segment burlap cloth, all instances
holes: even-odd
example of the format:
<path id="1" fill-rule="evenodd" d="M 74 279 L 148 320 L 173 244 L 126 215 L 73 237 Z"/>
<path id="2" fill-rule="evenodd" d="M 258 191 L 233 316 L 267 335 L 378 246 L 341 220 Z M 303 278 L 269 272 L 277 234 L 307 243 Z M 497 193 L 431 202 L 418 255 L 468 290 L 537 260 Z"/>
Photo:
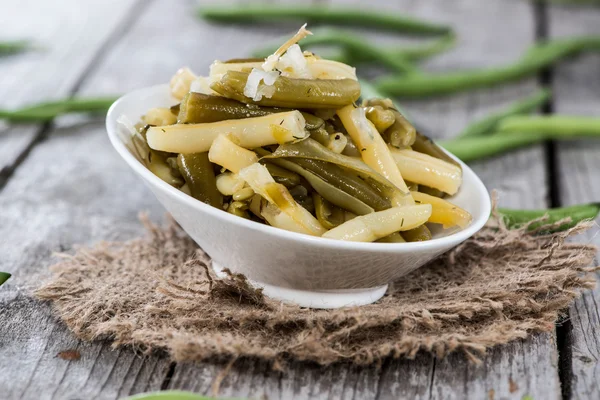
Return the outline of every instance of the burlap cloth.
<path id="1" fill-rule="evenodd" d="M 146 222 L 149 236 L 125 242 L 101 243 L 94 247 L 77 249 L 73 255 L 62 254 L 60 262 L 52 267 L 53 278 L 36 291 L 38 298 L 52 301 L 55 312 L 78 338 L 89 341 L 102 339 L 111 341 L 114 346 L 131 345 L 143 351 L 166 350 L 175 361 L 189 361 L 209 358 L 232 359 L 242 356 L 258 357 L 277 363 L 290 359 L 309 360 L 322 364 L 345 361 L 367 365 L 389 356 L 413 358 L 419 351 L 432 352 L 439 358 L 455 351 L 462 351 L 471 360 L 476 361 L 489 347 L 525 337 L 534 332 L 551 331 L 559 315 L 581 291 L 594 285 L 591 263 L 596 251 L 594 246 L 569 242 L 564 239 L 590 227 L 591 223 L 583 223 L 568 231 L 554 234 L 507 229 L 497 221 L 495 227 L 489 226 L 457 248 L 391 285 L 386 295 L 375 304 L 354 308 L 331 310 L 314 310 L 285 305 L 265 297 L 247 285 L 243 276 L 231 275 L 229 279 L 216 279 L 209 268 L 210 260 L 184 232 L 174 224 L 161 228 Z"/>

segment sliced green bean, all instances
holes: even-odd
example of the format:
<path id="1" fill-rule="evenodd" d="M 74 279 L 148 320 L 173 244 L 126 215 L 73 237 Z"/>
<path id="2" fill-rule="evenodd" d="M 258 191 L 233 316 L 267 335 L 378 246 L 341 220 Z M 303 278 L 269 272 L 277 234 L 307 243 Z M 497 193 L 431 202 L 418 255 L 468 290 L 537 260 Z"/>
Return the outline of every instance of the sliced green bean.
<path id="1" fill-rule="evenodd" d="M 248 209 L 248 204 L 244 202 L 240 201 L 232 201 L 227 208 L 227 212 L 242 218 L 249 219 L 249 215 L 247 211 Z"/>
<path id="2" fill-rule="evenodd" d="M 423 185 L 419 185 L 418 190 L 418 191 L 435 197 L 442 198 L 446 197 L 446 193 L 440 190 Z"/>
<path id="3" fill-rule="evenodd" d="M 282 184 L 288 188 L 288 189 L 296 186 L 300 184 L 301 180 L 300 175 L 289 170 L 272 163 L 266 163 L 266 167 L 271 175 L 276 182 Z"/>
<path id="4" fill-rule="evenodd" d="M 394 117 L 394 121 L 392 124 L 382 135 L 386 142 L 398 148 L 405 148 L 414 144 L 416 139 L 417 134 L 416 130 L 412 125 L 395 107 L 393 103 L 390 99 L 371 99 L 363 101 L 363 105 L 370 107 L 382 107 L 390 111 Z"/>
<path id="5" fill-rule="evenodd" d="M 305 178 L 316 192 L 333 204 L 350 211 L 358 215 L 362 215 L 374 212 L 373 208 L 347 193 L 322 179 L 315 174 L 299 165 L 291 159 L 277 158 L 273 158 L 262 161 L 268 164 L 272 163 L 279 166 L 294 172 Z M 263 157 L 272 154 L 263 149 L 254 150 Z"/>
<path id="6" fill-rule="evenodd" d="M 267 21 L 278 22 L 285 20 L 290 20 L 313 23 L 322 23 L 330 25 L 360 26 L 403 33 L 419 35 L 446 34 L 452 31 L 450 27 L 436 24 L 410 17 L 402 16 L 392 13 L 370 11 L 363 8 L 339 7 L 327 7 L 315 5 L 297 5 L 291 6 L 271 4 L 264 4 L 203 7 L 198 11 L 200 16 L 207 19 L 220 22 L 227 22 L 250 23 Z"/>
<path id="7" fill-rule="evenodd" d="M 184 180 L 178 171 L 173 169 L 167 160 L 171 154 L 147 148 L 148 150 L 146 164 L 147 168 L 154 174 L 162 180 L 171 185 L 178 188 L 184 184 Z"/>
<path id="8" fill-rule="evenodd" d="M 500 122 L 508 117 L 518 115 L 531 113 L 548 101 L 551 95 L 551 90 L 543 89 L 532 95 L 516 102 L 512 104 L 508 107 L 496 113 L 491 114 L 488 116 L 471 124 L 462 132 L 457 137 L 471 137 L 483 135 L 494 131 Z"/>
<path id="9" fill-rule="evenodd" d="M 216 179 L 213 166 L 208 159 L 208 151 L 203 153 L 185 154 L 179 154 L 177 158 L 177 162 L 179 170 L 189 187 L 193 197 L 203 202 L 218 208 L 221 208 L 223 204 L 223 196 L 218 190 L 216 184 Z"/>
<path id="10" fill-rule="evenodd" d="M 427 241 L 432 239 L 432 235 L 429 229 L 424 224 L 418 227 L 410 230 L 404 231 L 401 234 L 404 239 L 408 242 L 414 242 Z"/>
<path id="11" fill-rule="evenodd" d="M 548 67 L 565 58 L 586 51 L 600 51 L 600 36 L 591 36 L 566 39 L 560 39 L 536 45 L 529 50 L 521 59 L 507 66 L 437 74 L 425 73 L 394 77 L 385 77 L 376 82 L 376 88 L 389 95 L 407 97 L 420 97 L 449 94 L 477 88 L 489 87 L 523 78 L 536 73 L 542 69 Z"/>
<path id="12" fill-rule="evenodd" d="M 0 286 L 8 280 L 11 276 L 11 274 L 4 272 L 0 272 Z"/>
<path id="13" fill-rule="evenodd" d="M 576 137 L 600 137 L 600 118 L 594 117 L 577 116 L 555 115 L 545 115 L 543 116 L 516 116 L 507 118 L 499 122 L 497 131 L 503 133 L 524 135 L 534 133 L 542 133 L 546 139 L 556 139 Z"/>
<path id="14" fill-rule="evenodd" d="M 329 134 L 325 127 L 323 127 L 310 131 L 310 137 L 318 142 L 322 145 L 326 147 L 329 143 Z"/>
<path id="15" fill-rule="evenodd" d="M 328 80 L 296 79 L 279 76 L 274 84 L 275 91 L 270 98 L 265 96 L 260 100 L 256 101 L 243 95 L 249 73 L 234 71 L 229 71 L 219 81 L 212 84 L 211 88 L 222 95 L 242 102 L 268 106 L 302 109 L 321 108 L 339 108 L 357 101 L 360 95 L 360 86 L 357 81 L 350 79 Z"/>
<path id="16" fill-rule="evenodd" d="M 0 110 L 0 119 L 5 119 L 14 122 L 39 122 L 48 121 L 66 113 L 77 112 L 87 112 L 91 113 L 102 112 L 106 112 L 111 105 L 116 101 L 117 97 L 108 97 L 104 98 L 75 98 L 46 102 L 41 103 L 15 110 Z"/>
<path id="17" fill-rule="evenodd" d="M 367 81 L 359 78 L 359 82 L 361 87 L 361 98 L 363 102 L 367 102 L 372 99 L 387 99 L 388 96 L 379 91 L 376 87 Z M 405 110 L 400 107 L 390 99 L 392 103 L 394 109 L 395 109 L 403 115 L 406 120 L 410 122 L 411 120 Z"/>
<path id="18" fill-rule="evenodd" d="M 16 40 L 12 41 L 6 41 L 0 42 L 0 56 L 10 55 L 19 53 L 23 52 L 32 48 L 31 42 L 27 40 Z"/>
<path id="19" fill-rule="evenodd" d="M 414 143 L 412 145 L 413 150 L 424 153 L 450 163 L 459 167 L 460 169 L 461 165 L 457 162 L 438 146 L 433 140 L 426 136 L 417 132 Z M 449 151 L 454 154 L 450 149 Z"/>
<path id="20" fill-rule="evenodd" d="M 371 186 L 375 188 L 389 201 L 404 194 L 395 186 L 391 184 L 388 180 L 369 167 L 359 159 L 336 153 L 326 148 L 310 138 L 299 142 L 280 145 L 274 153 L 266 158 L 300 158 L 320 161 L 325 162 L 345 168 L 351 171 Z"/>
<path id="21" fill-rule="evenodd" d="M 547 219 L 529 225 L 528 230 L 535 230 L 548 225 L 557 223 L 562 220 L 570 218 L 570 221 L 564 223 L 547 231 L 548 233 L 566 230 L 575 226 L 580 222 L 586 220 L 592 220 L 596 218 L 600 212 L 600 203 L 585 204 L 566 207 L 543 210 L 519 210 L 503 208 L 499 208 L 498 212 L 503 219 L 507 227 L 512 228 L 517 228 L 532 221 L 546 216 Z"/>
<path id="22" fill-rule="evenodd" d="M 327 229 L 332 229 L 337 226 L 338 226 L 345 222 L 345 211 L 335 206 L 316 193 L 313 193 L 313 199 L 315 211 L 315 215 L 320 223 Z"/>
<path id="23" fill-rule="evenodd" d="M 375 242 L 388 243 L 403 243 L 407 241 L 402 237 L 401 233 L 396 232 L 389 235 L 379 239 Z"/>
<path id="24" fill-rule="evenodd" d="M 379 133 L 384 133 L 388 128 L 394 124 L 395 120 L 395 114 L 390 110 L 385 109 L 379 105 L 369 106 L 366 109 L 366 115 L 370 122 L 371 121 Z"/>
<path id="25" fill-rule="evenodd" d="M 287 109 L 272 107 L 263 107 L 252 104 L 247 104 L 220 96 L 205 95 L 200 93 L 189 92 L 182 100 L 179 106 L 178 119 L 178 123 L 205 123 L 216 122 L 233 119 L 239 119 L 264 116 L 269 114 L 292 111 Z M 319 129 L 325 122 L 320 118 L 309 113 L 303 112 L 306 123 L 306 128 L 310 130 Z"/>

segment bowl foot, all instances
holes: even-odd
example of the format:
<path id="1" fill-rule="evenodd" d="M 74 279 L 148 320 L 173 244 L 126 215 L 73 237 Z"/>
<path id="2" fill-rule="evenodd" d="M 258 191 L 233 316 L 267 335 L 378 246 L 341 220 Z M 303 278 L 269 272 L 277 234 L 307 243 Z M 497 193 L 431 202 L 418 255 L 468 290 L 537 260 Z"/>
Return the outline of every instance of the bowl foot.
<path id="1" fill-rule="evenodd" d="M 252 285 L 263 289 L 263 293 L 269 297 L 287 303 L 291 303 L 303 307 L 325 309 L 329 309 L 370 304 L 380 299 L 386 292 L 388 285 L 364 289 L 350 289 L 328 290 L 311 291 L 294 289 L 276 286 L 260 282 L 249 280 Z M 223 267 L 219 264 L 213 261 L 212 267 L 218 277 L 224 277 Z"/>

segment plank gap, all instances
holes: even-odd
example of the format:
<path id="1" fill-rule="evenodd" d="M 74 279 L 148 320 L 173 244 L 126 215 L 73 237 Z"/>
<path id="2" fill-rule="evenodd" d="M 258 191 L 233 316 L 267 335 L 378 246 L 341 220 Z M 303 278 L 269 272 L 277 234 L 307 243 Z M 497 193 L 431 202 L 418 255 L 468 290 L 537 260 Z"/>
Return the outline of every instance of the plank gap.
<path id="1" fill-rule="evenodd" d="M 53 128 L 53 122 L 48 122 L 43 124 L 30 142 L 21 152 L 17 157 L 12 164 L 6 166 L 0 170 L 0 192 L 2 191 L 18 167 L 22 164 L 33 149 L 38 144 L 47 138 L 48 134 Z"/>
<path id="2" fill-rule="evenodd" d="M 174 374 L 177 363 L 172 361 L 169 365 L 167 372 L 161 384 L 160 389 L 162 391 L 167 390 Z"/>

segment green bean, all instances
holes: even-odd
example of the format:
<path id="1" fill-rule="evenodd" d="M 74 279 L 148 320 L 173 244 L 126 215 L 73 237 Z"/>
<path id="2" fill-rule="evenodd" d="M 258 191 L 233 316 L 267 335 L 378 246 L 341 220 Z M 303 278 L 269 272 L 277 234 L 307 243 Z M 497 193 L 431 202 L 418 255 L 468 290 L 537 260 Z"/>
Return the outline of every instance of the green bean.
<path id="1" fill-rule="evenodd" d="M 440 190 L 423 185 L 419 185 L 418 190 L 418 191 L 435 197 L 442 198 L 446 197 L 446 193 Z"/>
<path id="2" fill-rule="evenodd" d="M 178 171 L 174 170 L 168 162 L 167 160 L 171 154 L 147 148 L 147 159 L 145 164 L 150 171 L 162 180 L 175 187 L 179 187 L 183 185 L 184 181 Z"/>
<path id="3" fill-rule="evenodd" d="M 275 113 L 291 111 L 291 109 L 286 109 L 271 107 L 262 107 L 252 104 L 245 104 L 236 100 L 222 97 L 190 92 L 182 100 L 180 104 L 178 116 L 178 123 L 206 123 L 223 121 L 225 120 L 258 117 Z M 319 129 L 325 122 L 320 118 L 308 113 L 302 112 L 306 122 L 306 128 L 310 130 Z"/>
<path id="4" fill-rule="evenodd" d="M 221 194 L 217 189 L 216 184 L 216 179 L 213 166 L 208 159 L 208 151 L 203 153 L 185 154 L 179 154 L 177 158 L 177 162 L 180 172 L 184 178 L 189 187 L 193 197 L 203 202 L 218 208 L 221 208 L 223 204 L 223 198 Z"/>
<path id="5" fill-rule="evenodd" d="M 504 135 L 496 134 L 488 136 L 459 138 L 439 142 L 441 146 L 464 162 L 474 161 L 492 156 L 512 150 L 544 141 L 546 137 L 543 133 L 531 133 L 524 135 L 511 134 Z"/>
<path id="6" fill-rule="evenodd" d="M 320 223 L 327 229 L 331 229 L 335 227 L 340 225 L 345 222 L 345 214 L 344 210 L 334 206 L 318 194 L 313 192 L 313 199 L 315 211 L 315 215 Z"/>
<path id="7" fill-rule="evenodd" d="M 551 233 L 552 232 L 562 231 L 573 227 L 582 221 L 595 219 L 598 215 L 600 211 L 600 203 L 592 203 L 545 210 L 519 210 L 503 208 L 498 208 L 498 213 L 503 219 L 507 227 L 512 228 L 517 228 L 534 220 L 547 216 L 547 219 L 532 224 L 528 226 L 528 230 L 535 230 L 548 225 L 557 223 L 562 220 L 569 218 L 571 220 L 563 224 L 545 232 Z"/>
<path id="8" fill-rule="evenodd" d="M 164 391 L 138 394 L 127 398 L 122 400 L 213 400 L 216 398 L 205 396 L 190 392 L 174 390 L 168 390 Z M 234 400 L 233 398 L 228 400 Z"/>
<path id="9" fill-rule="evenodd" d="M 5 119 L 14 122 L 41 122 L 51 120 L 60 115 L 72 112 L 104 112 L 116 101 L 116 97 L 107 97 L 105 98 L 73 98 L 41 103 L 15 110 L 0 110 L 0 119 Z"/>
<path id="10" fill-rule="evenodd" d="M 249 74 L 244 72 L 228 71 L 219 81 L 212 84 L 211 88 L 223 96 L 235 99 L 242 102 L 267 106 L 284 107 L 297 109 L 324 108 L 339 108 L 357 101 L 360 95 L 360 86 L 357 81 L 350 79 L 328 80 L 296 79 L 279 76 L 273 85 L 275 91 L 271 97 L 264 97 L 260 100 L 256 101 L 244 95 L 244 90 Z"/>
<path id="11" fill-rule="evenodd" d="M 471 137 L 483 135 L 494 131 L 500 122 L 506 118 L 512 116 L 530 113 L 545 103 L 550 97 L 551 93 L 548 89 L 543 89 L 532 95 L 512 104 L 507 108 L 496 113 L 491 114 L 488 116 L 471 124 L 462 132 L 457 137 Z"/>
<path id="12" fill-rule="evenodd" d="M 533 133 L 542 133 L 546 139 L 556 139 L 587 136 L 596 137 L 600 137 L 600 118 L 580 116 L 552 115 L 546 115 L 544 116 L 520 116 L 510 117 L 500 121 L 497 129 L 499 133 L 526 135 Z"/>
<path id="13" fill-rule="evenodd" d="M 269 172 L 273 177 L 276 182 L 282 184 L 288 188 L 288 189 L 296 186 L 301 183 L 300 175 L 286 169 L 277 165 L 270 163 L 266 163 L 265 165 Z"/>
<path id="14" fill-rule="evenodd" d="M 556 40 L 533 46 L 521 59 L 507 66 L 479 69 L 438 74 L 425 73 L 406 76 L 381 78 L 376 84 L 377 89 L 389 95 L 407 97 L 420 97 L 449 94 L 477 88 L 488 87 L 520 79 L 536 73 L 542 69 L 548 67 L 565 58 L 586 51 L 600 51 L 600 36 L 590 36 Z"/>
<path id="15" fill-rule="evenodd" d="M 392 13 L 369 11 L 362 8 L 353 8 L 346 6 L 337 8 L 312 5 L 299 6 L 301 5 L 290 6 L 271 4 L 257 4 L 255 5 L 240 5 L 230 6 L 204 7 L 199 10 L 199 15 L 204 18 L 220 22 L 234 22 L 243 23 L 265 21 L 272 21 L 279 22 L 285 20 L 294 20 L 302 22 L 319 23 L 334 25 L 360 26 L 416 35 L 447 34 L 452 30 L 448 27 L 409 17 L 405 17 Z"/>
<path id="16" fill-rule="evenodd" d="M 322 127 L 317 129 L 309 131 L 310 133 L 310 137 L 317 141 L 318 142 L 322 145 L 326 147 L 329 143 L 329 134 L 326 128 Z"/>
<path id="17" fill-rule="evenodd" d="M 0 42 L 0 56 L 10 55 L 22 52 L 32 48 L 31 42 L 27 40 L 15 40 L 13 41 L 8 41 Z"/>
<path id="18" fill-rule="evenodd" d="M 373 85 L 367 81 L 359 78 L 359 82 L 361 87 L 361 98 L 363 102 L 367 102 L 372 99 L 387 99 L 387 95 L 382 93 Z M 397 104 L 390 100 L 394 109 L 395 109 L 403 115 L 406 120 L 410 122 L 410 119 L 407 113 L 401 108 Z"/>
<path id="19" fill-rule="evenodd" d="M 334 56 L 335 60 L 349 64 L 355 64 L 363 62 L 379 62 L 399 72 L 414 72 L 416 68 L 408 62 L 421 60 L 433 56 L 449 49 L 456 43 L 454 34 L 445 35 L 440 39 L 427 44 L 409 47 L 377 47 L 351 32 L 332 28 L 318 28 L 312 30 L 313 34 L 302 39 L 299 43 L 304 49 L 316 46 L 339 46 L 343 48 L 343 53 Z M 266 57 L 276 51 L 280 45 L 275 44 L 254 51 L 253 55 L 257 57 Z M 319 52 L 324 58 L 334 59 L 330 56 L 325 56 Z"/>
<path id="20" fill-rule="evenodd" d="M 432 239 L 432 235 L 430 231 L 426 225 L 422 225 L 416 228 L 402 232 L 402 237 L 408 242 L 414 242 L 427 241 Z"/>
<path id="21" fill-rule="evenodd" d="M 0 272 L 0 286 L 8 280 L 11 276 L 11 274 L 4 272 Z"/>
<path id="22" fill-rule="evenodd" d="M 374 212 L 373 208 L 347 193 L 322 179 L 315 174 L 297 164 L 291 159 L 273 158 L 264 161 L 267 163 L 271 163 L 287 169 L 296 173 L 306 179 L 315 191 L 324 198 L 333 204 L 359 215 L 362 215 Z M 263 157 L 271 154 L 263 149 L 254 150 Z"/>
<path id="23" fill-rule="evenodd" d="M 394 122 L 382 135 L 386 142 L 398 148 L 405 148 L 414 144 L 416 139 L 417 132 L 410 122 L 396 109 L 393 103 L 390 99 L 371 99 L 369 100 L 363 101 L 363 105 L 372 106 L 379 106 L 388 109 L 394 115 Z"/>
<path id="24" fill-rule="evenodd" d="M 389 127 L 393 125 L 395 121 L 395 117 L 394 113 L 390 110 L 385 109 L 379 105 L 372 106 L 368 106 L 366 109 L 366 115 L 370 122 L 371 121 L 380 134 L 381 133 L 385 132 Z"/>
<path id="25" fill-rule="evenodd" d="M 266 158 L 300 158 L 327 162 L 331 165 L 326 169 L 331 172 L 333 164 L 351 171 L 372 187 L 376 188 L 388 201 L 403 195 L 403 193 L 394 185 L 381 175 L 373 170 L 359 159 L 336 153 L 326 148 L 310 138 L 299 142 L 280 145 L 274 153 Z"/>
<path id="26" fill-rule="evenodd" d="M 416 137 L 414 142 L 412 145 L 413 150 L 424 153 L 450 163 L 459 167 L 461 167 L 459 163 L 457 162 L 439 147 L 433 140 L 426 136 L 416 132 Z"/>
<path id="27" fill-rule="evenodd" d="M 401 233 L 396 232 L 389 235 L 379 239 L 375 241 L 377 242 L 386 243 L 403 243 L 407 241 L 402 237 Z"/>
<path id="28" fill-rule="evenodd" d="M 244 202 L 240 201 L 232 201 L 227 208 L 227 212 L 242 218 L 249 219 L 249 215 L 247 211 L 248 209 L 248 204 Z"/>

